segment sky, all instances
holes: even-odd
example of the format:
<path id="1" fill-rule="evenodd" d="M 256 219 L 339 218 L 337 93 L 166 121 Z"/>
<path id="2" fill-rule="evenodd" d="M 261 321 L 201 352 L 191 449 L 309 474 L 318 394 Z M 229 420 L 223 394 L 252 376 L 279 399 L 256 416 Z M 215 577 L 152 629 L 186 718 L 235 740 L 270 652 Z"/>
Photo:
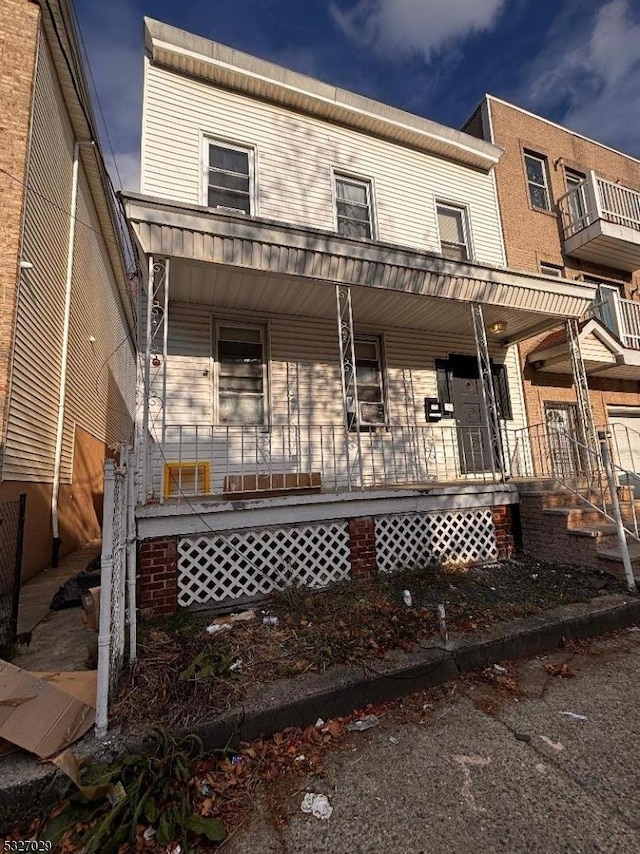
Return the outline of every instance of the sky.
<path id="1" fill-rule="evenodd" d="M 104 120 L 101 133 L 105 156 L 112 147 L 118 169 L 109 164 L 116 187 L 138 190 L 143 50 L 143 16 L 149 16 L 317 78 L 456 128 L 461 126 L 488 92 L 625 152 L 640 157 L 640 0 L 184 0 L 175 3 L 170 0 L 73 0 L 88 57 Z"/>

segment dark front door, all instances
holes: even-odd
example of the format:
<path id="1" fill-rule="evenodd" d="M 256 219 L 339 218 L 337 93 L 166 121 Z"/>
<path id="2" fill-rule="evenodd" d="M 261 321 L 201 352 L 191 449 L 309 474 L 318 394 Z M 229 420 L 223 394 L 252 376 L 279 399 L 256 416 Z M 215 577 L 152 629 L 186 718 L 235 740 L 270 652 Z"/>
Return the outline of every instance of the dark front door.
<path id="1" fill-rule="evenodd" d="M 489 448 L 489 438 L 484 411 L 481 381 L 479 377 L 477 358 L 463 356 L 451 356 L 451 390 L 458 436 L 458 449 L 462 474 L 491 471 L 491 458 Z"/>

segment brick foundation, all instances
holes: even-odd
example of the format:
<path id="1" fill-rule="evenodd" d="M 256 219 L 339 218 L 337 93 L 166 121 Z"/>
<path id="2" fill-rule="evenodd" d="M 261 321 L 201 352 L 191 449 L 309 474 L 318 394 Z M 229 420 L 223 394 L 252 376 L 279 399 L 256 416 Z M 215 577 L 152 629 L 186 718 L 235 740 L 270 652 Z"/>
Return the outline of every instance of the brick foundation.
<path id="1" fill-rule="evenodd" d="M 515 550 L 515 542 L 513 524 L 512 508 L 511 505 L 499 505 L 492 508 L 492 513 L 493 521 L 496 533 L 496 541 L 498 552 L 498 556 L 500 560 L 509 559 L 513 554 Z"/>
<path id="2" fill-rule="evenodd" d="M 375 540 L 375 530 L 374 517 L 368 517 L 357 517 L 348 519 L 348 525 L 351 555 L 351 575 L 353 579 L 373 578 L 377 572 Z"/>
<path id="3" fill-rule="evenodd" d="M 177 609 L 177 598 L 178 592 L 177 545 L 175 537 L 158 537 L 140 541 L 138 548 L 138 602 L 142 619 L 175 613 Z"/>

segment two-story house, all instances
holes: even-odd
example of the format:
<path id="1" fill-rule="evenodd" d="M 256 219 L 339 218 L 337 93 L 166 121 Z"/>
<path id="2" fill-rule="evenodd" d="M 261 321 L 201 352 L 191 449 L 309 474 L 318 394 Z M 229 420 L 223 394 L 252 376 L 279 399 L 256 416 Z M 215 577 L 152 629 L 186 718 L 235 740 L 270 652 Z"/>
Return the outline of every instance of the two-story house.
<path id="1" fill-rule="evenodd" d="M 527 454 L 526 415 L 516 342 L 582 316 L 595 297 L 596 285 L 562 280 L 544 271 L 516 272 L 506 268 L 494 173 L 502 151 L 494 144 L 288 70 L 153 20 L 145 19 L 141 194 L 126 193 L 125 207 L 147 277 L 141 292 L 139 336 L 143 363 L 141 420 L 138 426 L 139 493 L 137 513 L 141 607 L 161 614 L 185 606 L 249 598 L 291 582 L 321 586 L 329 581 L 434 560 L 486 562 L 509 552 L 515 487 L 505 481 L 517 454 Z"/>
<path id="2" fill-rule="evenodd" d="M 588 379 L 588 397 L 595 427 L 611 429 L 614 451 L 623 469 L 640 470 L 640 273 L 640 161 L 494 97 L 487 95 L 463 129 L 505 149 L 495 170 L 501 212 L 507 263 L 512 267 L 590 283 L 597 288 L 596 298 L 581 322 L 580 343 Z M 541 333 L 520 344 L 526 404 L 530 425 L 539 425 L 551 438 L 552 463 L 556 470 L 567 472 L 580 466 L 575 449 L 561 437 L 576 430 L 578 402 L 571 372 L 570 348 L 563 328 L 550 333 Z"/>
<path id="3" fill-rule="evenodd" d="M 103 461 L 110 448 L 132 439 L 136 368 L 134 315 L 120 232 L 122 225 L 101 155 L 71 7 L 67 0 L 3 0 L 0 28 L 0 509 L 26 492 L 26 521 L 22 570 L 24 581 L 73 549 L 100 535 Z M 5 543 L 2 568 L 12 557 Z"/>

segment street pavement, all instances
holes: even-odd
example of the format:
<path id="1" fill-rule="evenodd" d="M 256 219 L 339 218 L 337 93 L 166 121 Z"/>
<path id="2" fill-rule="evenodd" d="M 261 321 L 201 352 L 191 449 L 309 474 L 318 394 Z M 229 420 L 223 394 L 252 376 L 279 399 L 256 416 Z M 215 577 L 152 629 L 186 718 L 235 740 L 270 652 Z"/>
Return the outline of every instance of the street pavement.
<path id="1" fill-rule="evenodd" d="M 518 691 L 505 691 L 495 670 L 488 680 L 473 677 L 406 701 L 383 714 L 379 727 L 350 735 L 346 743 L 328 753 L 324 776 L 281 781 L 261 790 L 251 817 L 220 849 L 227 854 L 452 854 L 603 852 L 640 854 L 640 631 L 626 631 L 578 649 L 518 663 L 513 669 Z M 306 790 L 327 795 L 334 809 L 328 822 L 302 813 L 299 808 Z M 568 664 L 564 676 L 550 675 L 544 666 Z"/>

